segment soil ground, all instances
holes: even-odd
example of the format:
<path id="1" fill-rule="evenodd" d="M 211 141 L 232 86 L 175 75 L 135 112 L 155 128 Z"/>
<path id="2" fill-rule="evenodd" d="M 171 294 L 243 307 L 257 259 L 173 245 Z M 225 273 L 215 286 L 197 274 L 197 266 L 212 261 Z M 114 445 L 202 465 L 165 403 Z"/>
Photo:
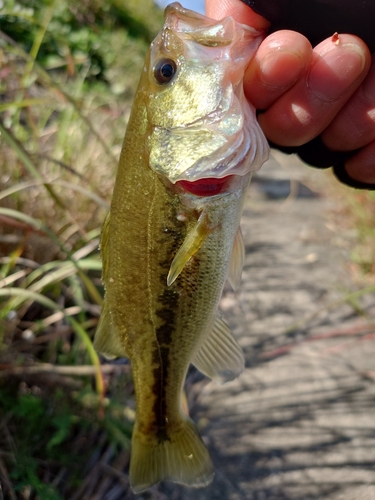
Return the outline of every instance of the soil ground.
<path id="1" fill-rule="evenodd" d="M 245 352 L 246 370 L 237 380 L 221 386 L 193 374 L 188 396 L 191 412 L 212 455 L 216 471 L 213 483 L 204 489 L 191 489 L 169 484 L 159 486 L 160 498 L 176 500 L 375 500 L 375 339 L 373 323 L 368 319 L 375 314 L 374 296 L 361 297 L 360 304 L 367 316 L 359 315 L 353 304 L 340 300 L 357 289 L 349 274 L 349 255 L 352 235 L 335 224 L 330 215 L 336 203 L 319 193 L 328 179 L 327 174 L 302 166 L 296 157 L 288 157 L 276 152 L 273 157 L 254 178 L 244 210 L 242 224 L 246 248 L 246 258 L 241 288 L 235 293 L 229 288 L 225 290 L 221 303 L 225 318 Z"/>

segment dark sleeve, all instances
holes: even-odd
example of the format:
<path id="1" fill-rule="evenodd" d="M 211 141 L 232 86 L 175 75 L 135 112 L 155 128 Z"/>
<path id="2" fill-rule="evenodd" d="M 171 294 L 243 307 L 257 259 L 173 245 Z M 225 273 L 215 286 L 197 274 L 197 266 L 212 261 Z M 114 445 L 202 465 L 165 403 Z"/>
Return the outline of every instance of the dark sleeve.
<path id="1" fill-rule="evenodd" d="M 362 38 L 369 47 L 371 52 L 375 53 L 375 0 L 245 0 L 241 0 L 272 23 L 270 33 L 282 29 L 290 29 L 300 32 L 308 38 L 313 46 L 337 32 L 354 34 Z M 345 162 L 353 153 L 334 152 L 325 147 L 319 137 L 302 146 L 294 148 L 281 147 L 275 144 L 271 145 L 287 153 L 296 153 L 307 163 L 318 168 L 324 168 L 333 167 L 336 177 L 342 182 L 350 186 L 363 189 L 375 189 L 375 185 L 361 183 L 350 178 L 344 167 Z"/>
<path id="2" fill-rule="evenodd" d="M 289 29 L 297 31 L 303 34 L 309 39 L 313 46 L 336 32 L 354 34 L 362 38 L 369 47 L 371 52 L 375 52 L 375 0 L 241 0 L 272 23 L 271 31 L 276 31 L 280 29 Z"/>

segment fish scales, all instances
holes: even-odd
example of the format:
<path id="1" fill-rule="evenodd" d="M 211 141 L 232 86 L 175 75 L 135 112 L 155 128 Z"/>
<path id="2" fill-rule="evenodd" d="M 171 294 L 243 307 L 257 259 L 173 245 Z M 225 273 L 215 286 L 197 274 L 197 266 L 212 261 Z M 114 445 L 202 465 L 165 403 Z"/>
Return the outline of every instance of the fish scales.
<path id="1" fill-rule="evenodd" d="M 184 9 L 177 3 L 167 7 L 165 25 L 150 48 L 134 102 L 122 150 L 109 214 L 103 227 L 101 246 L 105 300 L 95 339 L 95 347 L 109 357 L 126 356 L 131 360 L 136 397 L 136 419 L 133 432 L 130 472 L 130 482 L 134 492 L 139 492 L 162 480 L 170 480 L 193 486 L 205 486 L 212 478 L 213 470 L 209 454 L 194 424 L 182 410 L 181 394 L 188 367 L 192 362 L 204 373 L 222 383 L 236 377 L 243 369 L 242 351 L 217 313 L 218 304 L 226 278 L 240 277 L 243 252 L 239 226 L 244 198 L 252 170 L 260 167 L 268 153 L 268 147 L 255 118 L 255 113 L 243 97 L 242 80 L 244 69 L 260 40 L 259 33 L 235 23 L 230 17 L 218 22 Z"/>

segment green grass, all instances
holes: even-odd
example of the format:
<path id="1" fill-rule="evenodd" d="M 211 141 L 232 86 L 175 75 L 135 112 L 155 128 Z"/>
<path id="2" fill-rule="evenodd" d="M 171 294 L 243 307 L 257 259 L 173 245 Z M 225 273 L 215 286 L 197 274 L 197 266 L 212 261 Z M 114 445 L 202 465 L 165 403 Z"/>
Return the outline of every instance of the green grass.
<path id="1" fill-rule="evenodd" d="M 349 200 L 349 207 L 351 211 L 351 220 L 357 232 L 357 245 L 353 252 L 352 257 L 355 263 L 357 263 L 362 272 L 369 277 L 375 276 L 375 192 L 356 192 Z"/>
<path id="2" fill-rule="evenodd" d="M 338 186 L 336 180 L 332 190 L 334 198 L 339 200 L 341 207 L 337 214 L 336 221 L 339 227 L 342 226 L 344 231 L 351 230 L 354 235 L 354 246 L 351 254 L 351 258 L 353 265 L 353 278 L 357 281 L 373 284 L 375 275 L 375 192 L 371 191 L 350 189 L 345 186 Z"/>
<path id="3" fill-rule="evenodd" d="M 4 442 L 1 449 L 9 472 L 7 480 L 12 484 L 12 495 L 21 495 L 30 490 L 37 498 L 46 499 L 70 498 L 82 482 L 86 468 L 96 447 L 95 439 L 105 431 L 107 442 L 121 453 L 128 450 L 131 433 L 131 426 L 122 416 L 118 405 L 111 404 L 106 409 L 104 417 L 99 418 L 97 410 L 97 402 L 92 396 L 92 392 L 87 384 L 79 389 L 66 391 L 67 387 L 56 386 L 52 391 L 47 389 L 46 384 L 35 385 L 30 388 L 23 382 L 17 387 L 14 383 L 0 388 L 2 407 L 0 413 L 3 429 L 12 439 Z M 58 489 L 53 486 L 61 471 L 65 471 L 65 478 Z"/>
<path id="4" fill-rule="evenodd" d="M 100 313 L 103 294 L 99 245 L 101 226 L 108 209 L 117 164 L 131 103 L 148 45 L 162 24 L 162 14 L 150 0 L 87 0 L 78 3 L 72 0 L 5 0 L 0 10 L 0 399 L 0 480 L 5 498 L 31 498 L 50 499 L 71 498 L 73 492 L 84 490 L 89 483 L 87 465 L 97 451 L 97 460 L 102 460 L 102 448 L 109 447 L 120 456 L 127 453 L 131 433 L 133 391 L 128 366 L 108 366 L 104 374 L 91 342 Z M 80 464 L 77 464 L 77 445 L 84 442 Z M 111 392 L 111 402 L 105 398 L 105 388 Z"/>

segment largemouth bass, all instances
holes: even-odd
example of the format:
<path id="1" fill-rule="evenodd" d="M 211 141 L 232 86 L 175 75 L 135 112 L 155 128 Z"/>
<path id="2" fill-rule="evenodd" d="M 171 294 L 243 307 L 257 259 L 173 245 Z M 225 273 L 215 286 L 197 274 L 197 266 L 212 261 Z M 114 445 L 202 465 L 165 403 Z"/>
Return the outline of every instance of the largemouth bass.
<path id="1" fill-rule="evenodd" d="M 245 99 L 242 86 L 244 70 L 261 41 L 260 33 L 229 18 L 214 21 L 174 3 L 166 8 L 164 27 L 151 45 L 144 67 L 124 140 L 109 214 L 104 224 L 101 245 L 104 284 L 106 291 L 103 309 L 95 339 L 95 348 L 108 356 L 128 356 L 131 361 L 136 397 L 136 419 L 133 432 L 130 471 L 130 484 L 135 492 L 139 492 L 162 480 L 170 480 L 192 486 L 204 486 L 211 481 L 213 473 L 210 457 L 193 422 L 181 409 L 181 392 L 190 362 L 208 376 L 222 383 L 237 377 L 244 368 L 243 352 L 218 313 L 218 303 L 227 277 L 235 287 L 240 280 L 244 251 L 239 225 L 244 198 L 252 170 L 259 168 L 268 156 L 268 145 L 256 121 L 254 110 Z"/>

